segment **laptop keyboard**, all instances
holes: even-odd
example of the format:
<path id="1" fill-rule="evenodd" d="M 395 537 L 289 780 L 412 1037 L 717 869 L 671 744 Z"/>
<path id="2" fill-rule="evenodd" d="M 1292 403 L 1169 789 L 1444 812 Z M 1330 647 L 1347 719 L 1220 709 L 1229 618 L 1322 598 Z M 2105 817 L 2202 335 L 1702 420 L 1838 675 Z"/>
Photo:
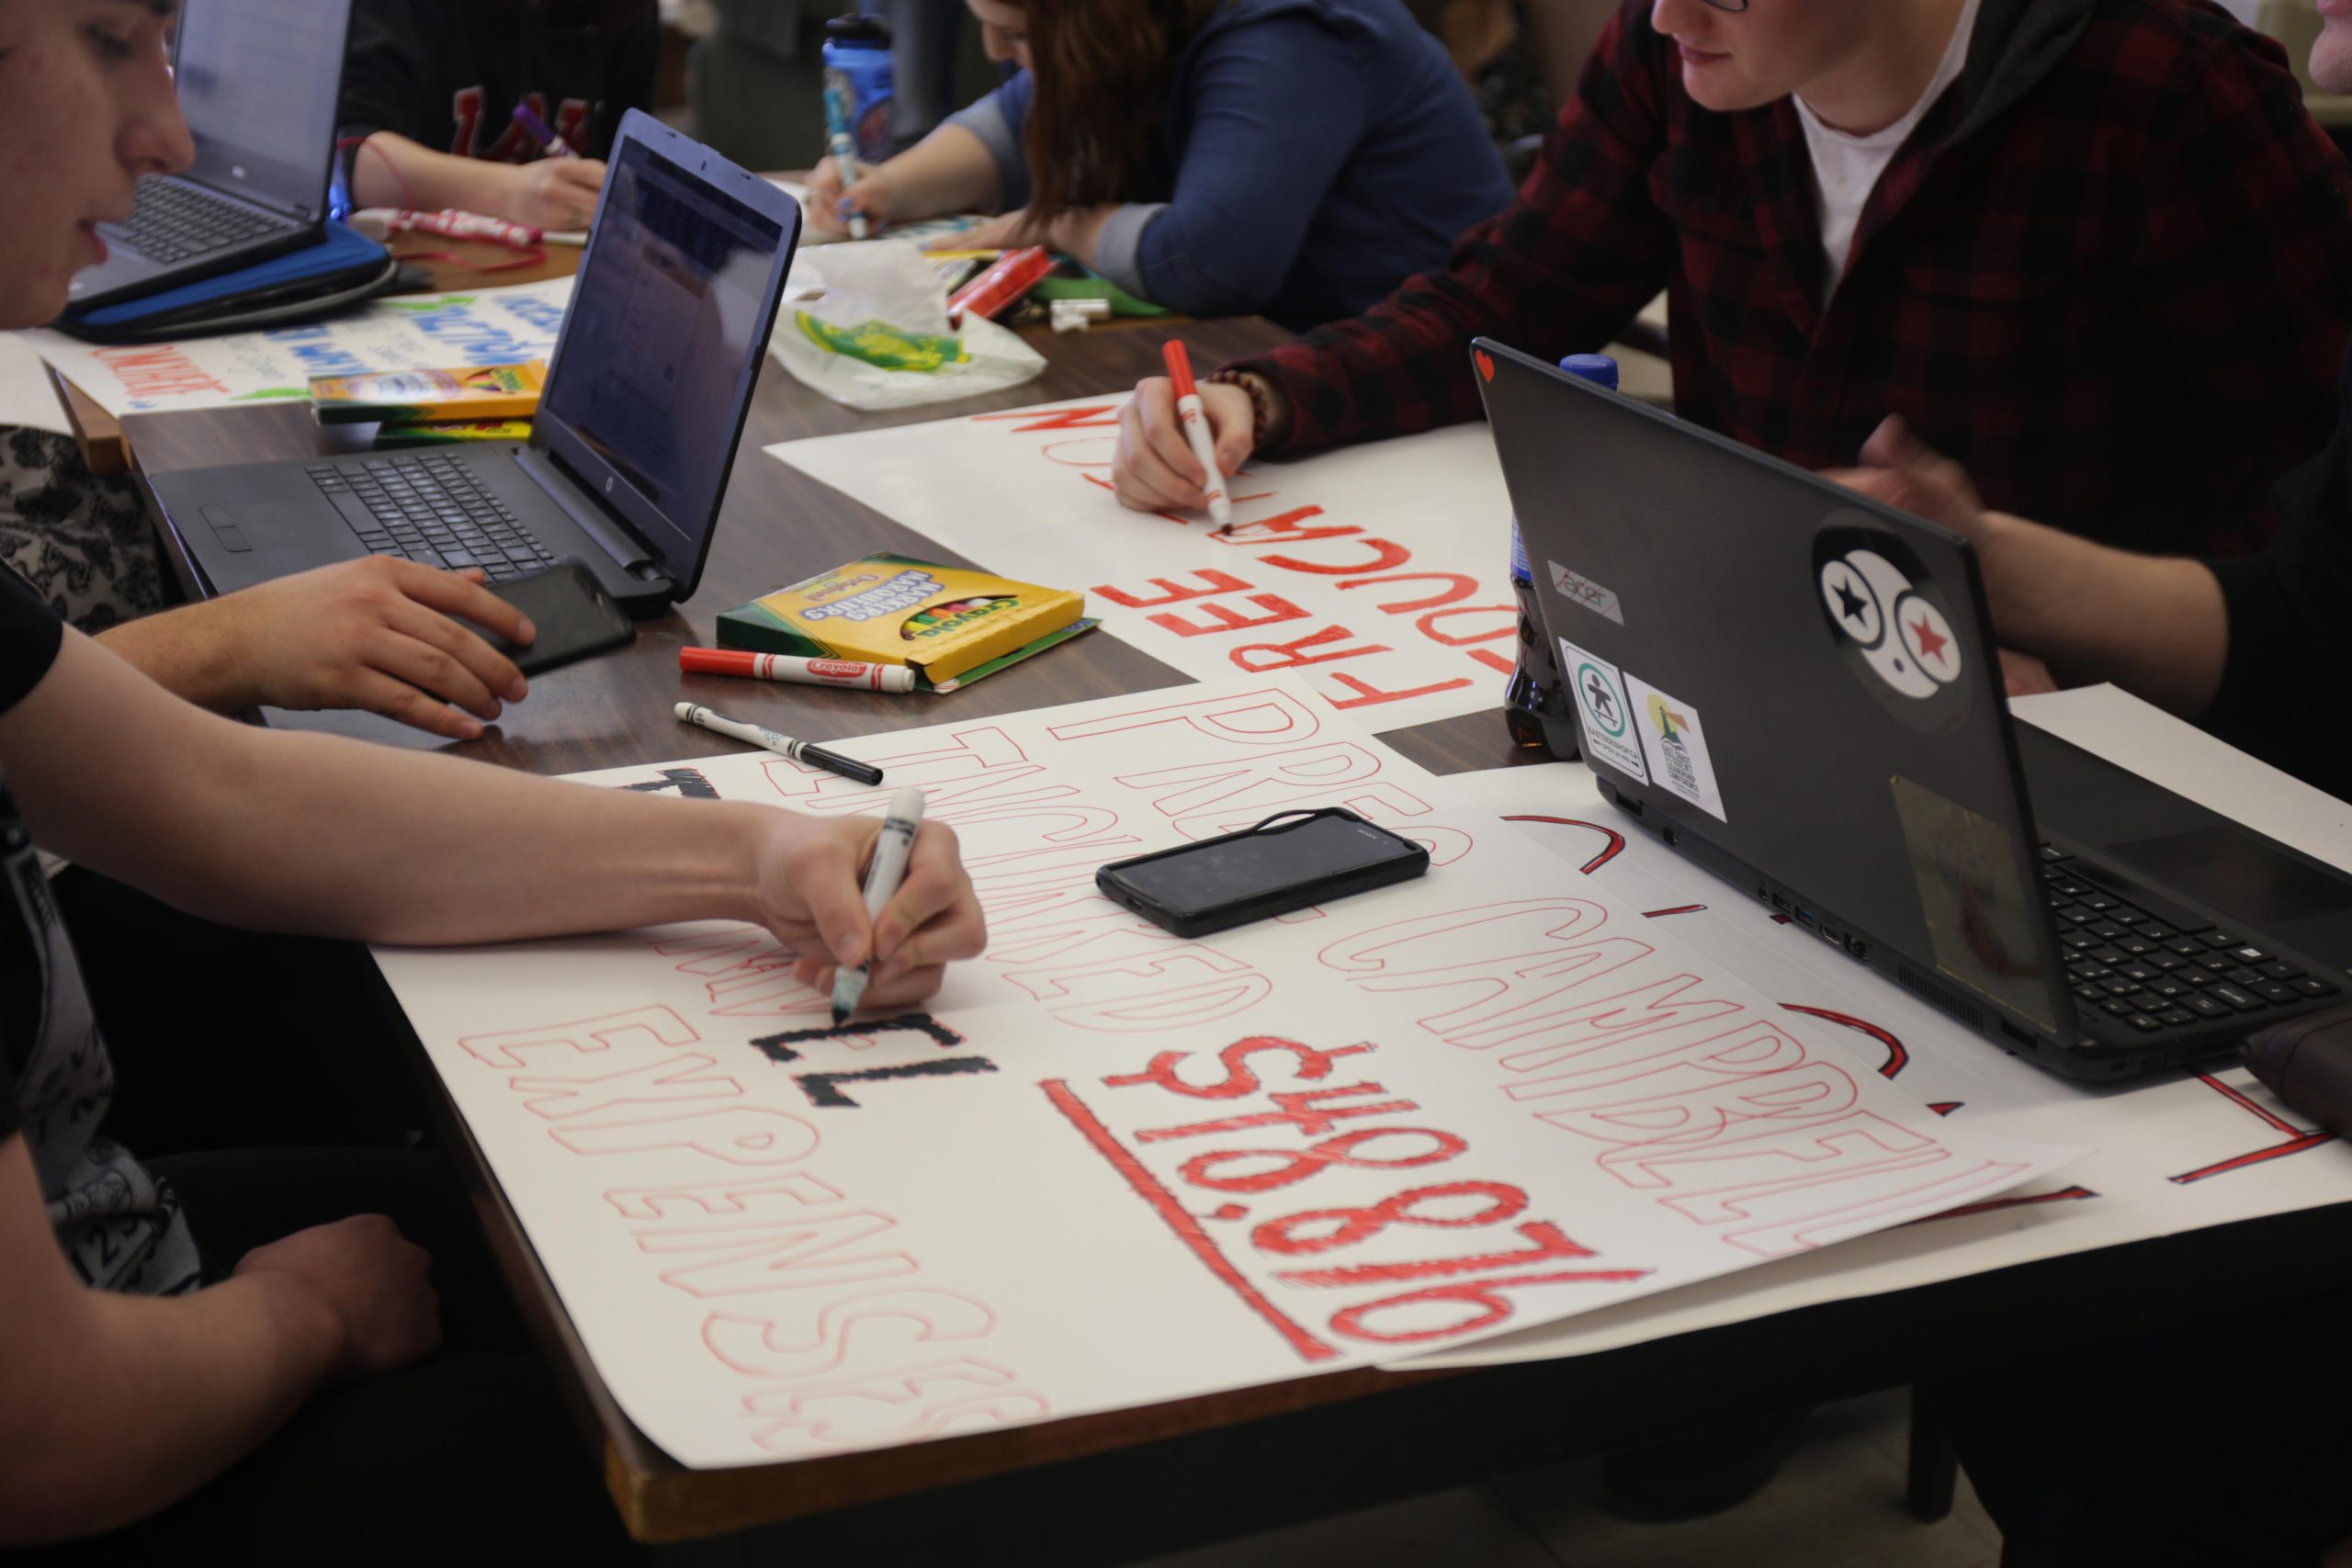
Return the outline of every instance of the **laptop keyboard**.
<path id="1" fill-rule="evenodd" d="M 2175 905 L 2157 908 L 2144 892 L 2127 898 L 2101 880 L 2098 869 L 2044 844 L 2041 849 L 2045 892 L 2064 950 L 2078 1014 L 2103 1013 L 2142 1035 L 2228 1021 L 2248 1029 L 2260 1026 L 2265 1013 L 2338 994 L 2338 987 Z"/>
<path id="2" fill-rule="evenodd" d="M 506 503 L 455 457 L 435 452 L 373 458 L 360 464 L 312 465 L 307 470 L 317 486 L 334 502 L 367 550 L 454 570 L 478 566 L 495 583 L 539 570 L 557 558 L 519 522 Z"/>
<path id="3" fill-rule="evenodd" d="M 298 226 L 287 220 L 243 207 L 192 186 L 164 178 L 148 178 L 138 184 L 133 214 L 120 225 L 107 225 L 142 255 L 160 263 L 178 262 L 288 231 Z"/>

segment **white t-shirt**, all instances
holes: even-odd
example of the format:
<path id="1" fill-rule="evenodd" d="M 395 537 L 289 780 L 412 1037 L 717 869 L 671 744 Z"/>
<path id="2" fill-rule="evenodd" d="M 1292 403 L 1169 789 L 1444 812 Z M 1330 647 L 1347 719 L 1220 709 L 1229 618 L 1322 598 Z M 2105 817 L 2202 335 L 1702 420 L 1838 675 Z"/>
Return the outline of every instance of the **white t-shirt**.
<path id="1" fill-rule="evenodd" d="M 1826 125 L 1799 95 L 1795 103 L 1810 151 L 1826 263 L 1825 299 L 1832 297 L 1847 268 L 1860 216 L 1887 165 L 1927 113 L 1962 73 L 1981 0 L 1966 0 L 1935 75 L 1912 108 L 1901 119 L 1868 136 L 1852 136 Z"/>

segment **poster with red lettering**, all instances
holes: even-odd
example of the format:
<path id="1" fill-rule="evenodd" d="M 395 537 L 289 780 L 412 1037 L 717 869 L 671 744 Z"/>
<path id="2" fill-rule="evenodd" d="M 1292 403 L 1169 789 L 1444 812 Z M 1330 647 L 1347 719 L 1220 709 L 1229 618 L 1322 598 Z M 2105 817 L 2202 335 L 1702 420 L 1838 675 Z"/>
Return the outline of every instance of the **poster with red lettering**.
<path id="1" fill-rule="evenodd" d="M 1602 798 L 1583 764 L 1555 764 L 1456 776 L 1446 783 L 1555 856 L 1572 882 L 1676 933 L 1773 1000 L 1781 1025 L 1817 1053 L 1898 1087 L 1948 1124 L 2027 1140 L 2079 1140 L 2096 1150 L 2054 1177 L 1905 1227 L 1633 1303 L 1444 1351 L 1430 1359 L 1445 1365 L 1492 1364 L 1586 1353 L 1817 1303 L 1891 1292 L 2029 1261 L 2352 1199 L 2352 1147 L 2301 1120 L 2234 1063 L 2155 1076 L 2114 1088 L 2088 1088 L 2060 1078 L 1987 1043 L 1755 899 L 1645 836 Z"/>
<path id="2" fill-rule="evenodd" d="M 990 921 L 990 945 L 922 1010 L 830 1025 L 828 998 L 795 983 L 789 953 L 763 929 L 714 922 L 461 952 L 379 951 L 379 961 L 620 1405 L 681 1462 L 706 1467 L 782 1461 L 1183 1397 L 1438 1349 L 1819 1248 L 2042 1179 L 2079 1149 L 1976 1135 L 1792 1029 L 1773 999 L 1367 736 L 1295 679 L 1236 681 L 876 736 L 843 748 L 887 771 L 876 790 L 762 752 L 586 775 L 594 784 L 836 814 L 877 814 L 897 787 L 922 786 L 931 818 L 954 827 Z M 1103 863 L 1325 805 L 1346 806 L 1429 846 L 1426 877 L 1200 940 L 1172 937 L 1097 893 Z"/>
<path id="3" fill-rule="evenodd" d="M 770 455 L 996 572 L 1082 592 L 1109 631 L 1198 680 L 1292 672 L 1321 701 L 1381 732 L 1494 707 L 1515 662 L 1517 613 L 1509 576 L 1510 504 L 1485 424 L 1464 425 L 1329 453 L 1295 462 L 1257 462 L 1231 482 L 1235 521 L 1221 530 L 1204 513 L 1140 513 L 1121 506 L 1109 488 L 1120 395 L 776 445 Z"/>

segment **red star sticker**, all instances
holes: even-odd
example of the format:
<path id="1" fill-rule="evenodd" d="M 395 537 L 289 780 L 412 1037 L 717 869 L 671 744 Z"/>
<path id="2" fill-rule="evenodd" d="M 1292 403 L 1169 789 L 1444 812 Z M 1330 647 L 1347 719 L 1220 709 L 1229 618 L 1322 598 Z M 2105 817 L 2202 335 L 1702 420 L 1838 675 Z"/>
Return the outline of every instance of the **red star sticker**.
<path id="1" fill-rule="evenodd" d="M 1919 656 L 1924 659 L 1931 658 L 1940 663 L 1945 661 L 1943 652 L 1950 639 L 1935 632 L 1928 619 L 1923 615 L 1918 621 L 1912 623 L 1910 627 L 1917 637 Z"/>

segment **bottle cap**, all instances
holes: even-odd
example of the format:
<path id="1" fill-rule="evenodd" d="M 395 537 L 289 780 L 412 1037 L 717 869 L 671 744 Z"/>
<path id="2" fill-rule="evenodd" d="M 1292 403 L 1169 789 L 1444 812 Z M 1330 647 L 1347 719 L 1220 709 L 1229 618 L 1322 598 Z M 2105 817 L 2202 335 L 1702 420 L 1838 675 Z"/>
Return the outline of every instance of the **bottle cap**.
<path id="1" fill-rule="evenodd" d="M 1578 354 L 1566 356 L 1559 360 L 1559 368 L 1610 389 L 1616 389 L 1620 385 L 1619 364 L 1612 356 L 1595 354 Z"/>
<path id="2" fill-rule="evenodd" d="M 826 41 L 854 46 L 887 48 L 892 43 L 892 34 L 888 21 L 877 16 L 854 14 L 829 18 L 823 26 Z"/>

